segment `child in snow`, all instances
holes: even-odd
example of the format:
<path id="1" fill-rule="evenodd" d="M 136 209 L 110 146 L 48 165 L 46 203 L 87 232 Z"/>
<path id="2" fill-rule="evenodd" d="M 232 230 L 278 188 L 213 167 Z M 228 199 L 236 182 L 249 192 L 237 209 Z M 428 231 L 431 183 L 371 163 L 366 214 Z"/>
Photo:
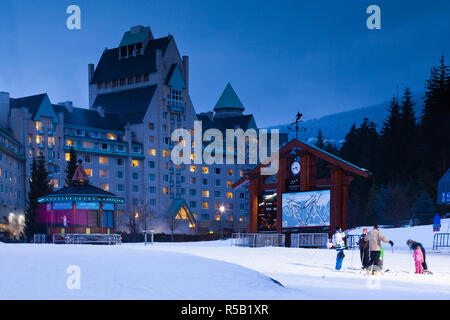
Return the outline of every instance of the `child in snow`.
<path id="1" fill-rule="evenodd" d="M 413 257 L 415 261 L 415 264 L 416 274 L 422 274 L 423 272 L 423 268 L 422 264 L 424 261 L 423 253 L 419 247 L 417 247 L 413 254 Z"/>
<path id="2" fill-rule="evenodd" d="M 342 267 L 342 263 L 345 256 L 344 252 L 343 252 L 345 248 L 345 244 L 344 239 L 346 235 L 342 232 L 342 229 L 338 226 L 336 227 L 336 231 L 334 234 L 332 238 L 332 243 L 334 247 L 335 247 L 337 252 L 336 263 L 335 269 L 339 271 Z"/>

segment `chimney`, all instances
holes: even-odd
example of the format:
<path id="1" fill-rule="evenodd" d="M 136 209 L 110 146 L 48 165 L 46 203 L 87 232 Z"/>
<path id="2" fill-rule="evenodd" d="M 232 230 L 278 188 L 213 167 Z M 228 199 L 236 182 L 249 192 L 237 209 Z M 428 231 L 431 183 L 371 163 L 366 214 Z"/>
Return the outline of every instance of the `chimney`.
<path id="1" fill-rule="evenodd" d="M 96 109 L 99 115 L 103 118 L 104 118 L 105 114 L 105 110 L 103 106 L 97 106 Z"/>
<path id="2" fill-rule="evenodd" d="M 10 108 L 10 99 L 9 92 L 0 92 L 0 125 L 4 128 L 8 128 L 8 119 Z"/>
<path id="3" fill-rule="evenodd" d="M 73 102 L 71 101 L 66 101 L 62 102 L 59 102 L 58 105 L 64 105 L 66 108 L 68 112 L 72 113 L 73 111 Z"/>
<path id="4" fill-rule="evenodd" d="M 91 83 L 93 79 L 94 73 L 94 64 L 90 63 L 92 64 L 88 64 L 88 82 Z"/>
<path id="5" fill-rule="evenodd" d="M 184 76 L 184 80 L 186 87 L 187 92 L 189 92 L 189 57 L 187 56 L 183 56 L 183 64 Z"/>

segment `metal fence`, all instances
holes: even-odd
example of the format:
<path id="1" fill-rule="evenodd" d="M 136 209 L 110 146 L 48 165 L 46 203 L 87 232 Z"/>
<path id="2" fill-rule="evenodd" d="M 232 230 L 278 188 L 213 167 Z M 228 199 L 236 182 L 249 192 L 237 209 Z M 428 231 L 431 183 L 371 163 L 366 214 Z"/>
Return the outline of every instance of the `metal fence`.
<path id="1" fill-rule="evenodd" d="M 325 248 L 327 247 L 328 237 L 328 233 L 292 233 L 291 236 L 291 247 L 308 247 L 321 248 Z"/>
<path id="2" fill-rule="evenodd" d="M 33 238 L 33 242 L 36 243 L 46 243 L 46 234 L 34 234 Z"/>
<path id="3" fill-rule="evenodd" d="M 120 235 L 116 234 L 58 234 L 53 234 L 53 243 L 56 244 L 60 243 L 65 244 L 100 244 L 113 245 L 117 245 L 122 243 L 122 239 Z"/>
<path id="4" fill-rule="evenodd" d="M 279 234 L 249 233 L 232 233 L 232 245 L 236 246 L 255 247 L 285 247 L 285 234 Z"/>
<path id="5" fill-rule="evenodd" d="M 346 236 L 347 248 L 352 249 L 358 246 L 359 246 L 359 235 L 348 235 Z"/>
<path id="6" fill-rule="evenodd" d="M 450 233 L 436 233 L 435 235 L 434 233 L 433 246 L 433 250 L 440 248 L 450 247 Z"/>

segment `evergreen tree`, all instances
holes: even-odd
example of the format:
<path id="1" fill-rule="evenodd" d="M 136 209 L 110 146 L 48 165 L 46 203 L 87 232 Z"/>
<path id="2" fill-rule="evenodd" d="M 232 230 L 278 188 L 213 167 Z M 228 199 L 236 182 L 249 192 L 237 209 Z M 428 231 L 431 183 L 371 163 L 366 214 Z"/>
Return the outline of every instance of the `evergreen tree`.
<path id="1" fill-rule="evenodd" d="M 379 168 L 378 177 L 380 184 L 385 184 L 389 183 L 392 185 L 398 185 L 400 182 L 400 170 L 401 166 L 402 150 L 399 149 L 403 138 L 402 135 L 402 120 L 400 108 L 397 98 L 394 97 L 392 100 L 388 109 L 389 113 L 388 117 L 384 123 L 381 132 L 381 142 L 380 146 L 382 157 L 382 164 Z"/>
<path id="2" fill-rule="evenodd" d="M 323 136 L 322 131 L 323 130 L 319 129 L 315 144 L 315 146 L 321 149 L 324 149 L 325 143 Z"/>
<path id="3" fill-rule="evenodd" d="M 422 152 L 420 174 L 420 183 L 424 186 L 426 192 L 436 199 L 436 185 L 439 179 L 446 171 L 450 166 L 450 136 L 450 68 L 446 65 L 444 57 L 442 57 L 439 66 L 431 68 L 430 77 L 426 82 L 426 89 L 424 103 L 424 107 L 422 113 L 420 132 L 421 140 L 420 148 Z"/>
<path id="4" fill-rule="evenodd" d="M 77 166 L 77 154 L 75 150 L 71 147 L 69 152 L 70 158 L 68 162 L 67 160 L 67 166 L 65 171 L 66 173 L 66 186 L 69 186 L 71 183 L 72 178 L 76 170 Z"/>
<path id="5" fill-rule="evenodd" d="M 427 194 L 424 190 L 416 200 L 412 208 L 413 217 L 419 220 L 419 222 L 423 224 L 427 223 L 431 223 L 436 213 L 436 209 L 433 201 L 428 194 Z"/>
<path id="6" fill-rule="evenodd" d="M 398 146 L 400 161 L 399 173 L 400 177 L 400 183 L 406 186 L 412 185 L 417 181 L 418 175 L 419 159 L 418 136 L 417 137 L 418 129 L 414 106 L 417 103 L 412 100 L 410 88 L 406 88 L 400 104 L 401 114 L 400 122 L 401 138 L 400 136 L 401 141 Z M 410 193 L 414 191 L 412 188 L 408 188 Z M 412 198 L 417 195 L 412 194 Z"/>
<path id="7" fill-rule="evenodd" d="M 409 219 L 410 215 L 410 208 L 408 198 L 402 187 L 396 186 L 387 185 L 380 188 L 377 194 L 373 207 L 377 220 L 376 222 L 380 224 L 391 224 L 395 226 L 400 226 L 403 220 Z"/>
<path id="8" fill-rule="evenodd" d="M 33 157 L 31 176 L 29 182 L 29 190 L 27 200 L 27 207 L 25 211 L 25 223 L 24 232 L 27 239 L 31 238 L 35 233 L 46 233 L 45 225 L 37 220 L 38 198 L 39 198 L 53 192 L 53 188 L 51 184 L 51 180 L 45 167 L 45 159 L 41 157 L 37 160 Z"/>

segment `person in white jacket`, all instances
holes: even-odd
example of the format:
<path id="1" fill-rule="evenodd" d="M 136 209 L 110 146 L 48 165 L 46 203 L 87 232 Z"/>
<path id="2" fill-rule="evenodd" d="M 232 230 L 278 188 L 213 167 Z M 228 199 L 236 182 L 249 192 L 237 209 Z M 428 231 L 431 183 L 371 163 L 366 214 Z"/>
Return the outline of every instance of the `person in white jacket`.
<path id="1" fill-rule="evenodd" d="M 344 252 L 345 246 L 344 238 L 346 237 L 345 233 L 343 233 L 341 228 L 342 227 L 338 226 L 336 227 L 336 231 L 334 234 L 332 238 L 332 243 L 335 248 L 337 252 L 336 263 L 335 269 L 339 271 L 342 267 L 342 263 L 345 256 Z"/>

